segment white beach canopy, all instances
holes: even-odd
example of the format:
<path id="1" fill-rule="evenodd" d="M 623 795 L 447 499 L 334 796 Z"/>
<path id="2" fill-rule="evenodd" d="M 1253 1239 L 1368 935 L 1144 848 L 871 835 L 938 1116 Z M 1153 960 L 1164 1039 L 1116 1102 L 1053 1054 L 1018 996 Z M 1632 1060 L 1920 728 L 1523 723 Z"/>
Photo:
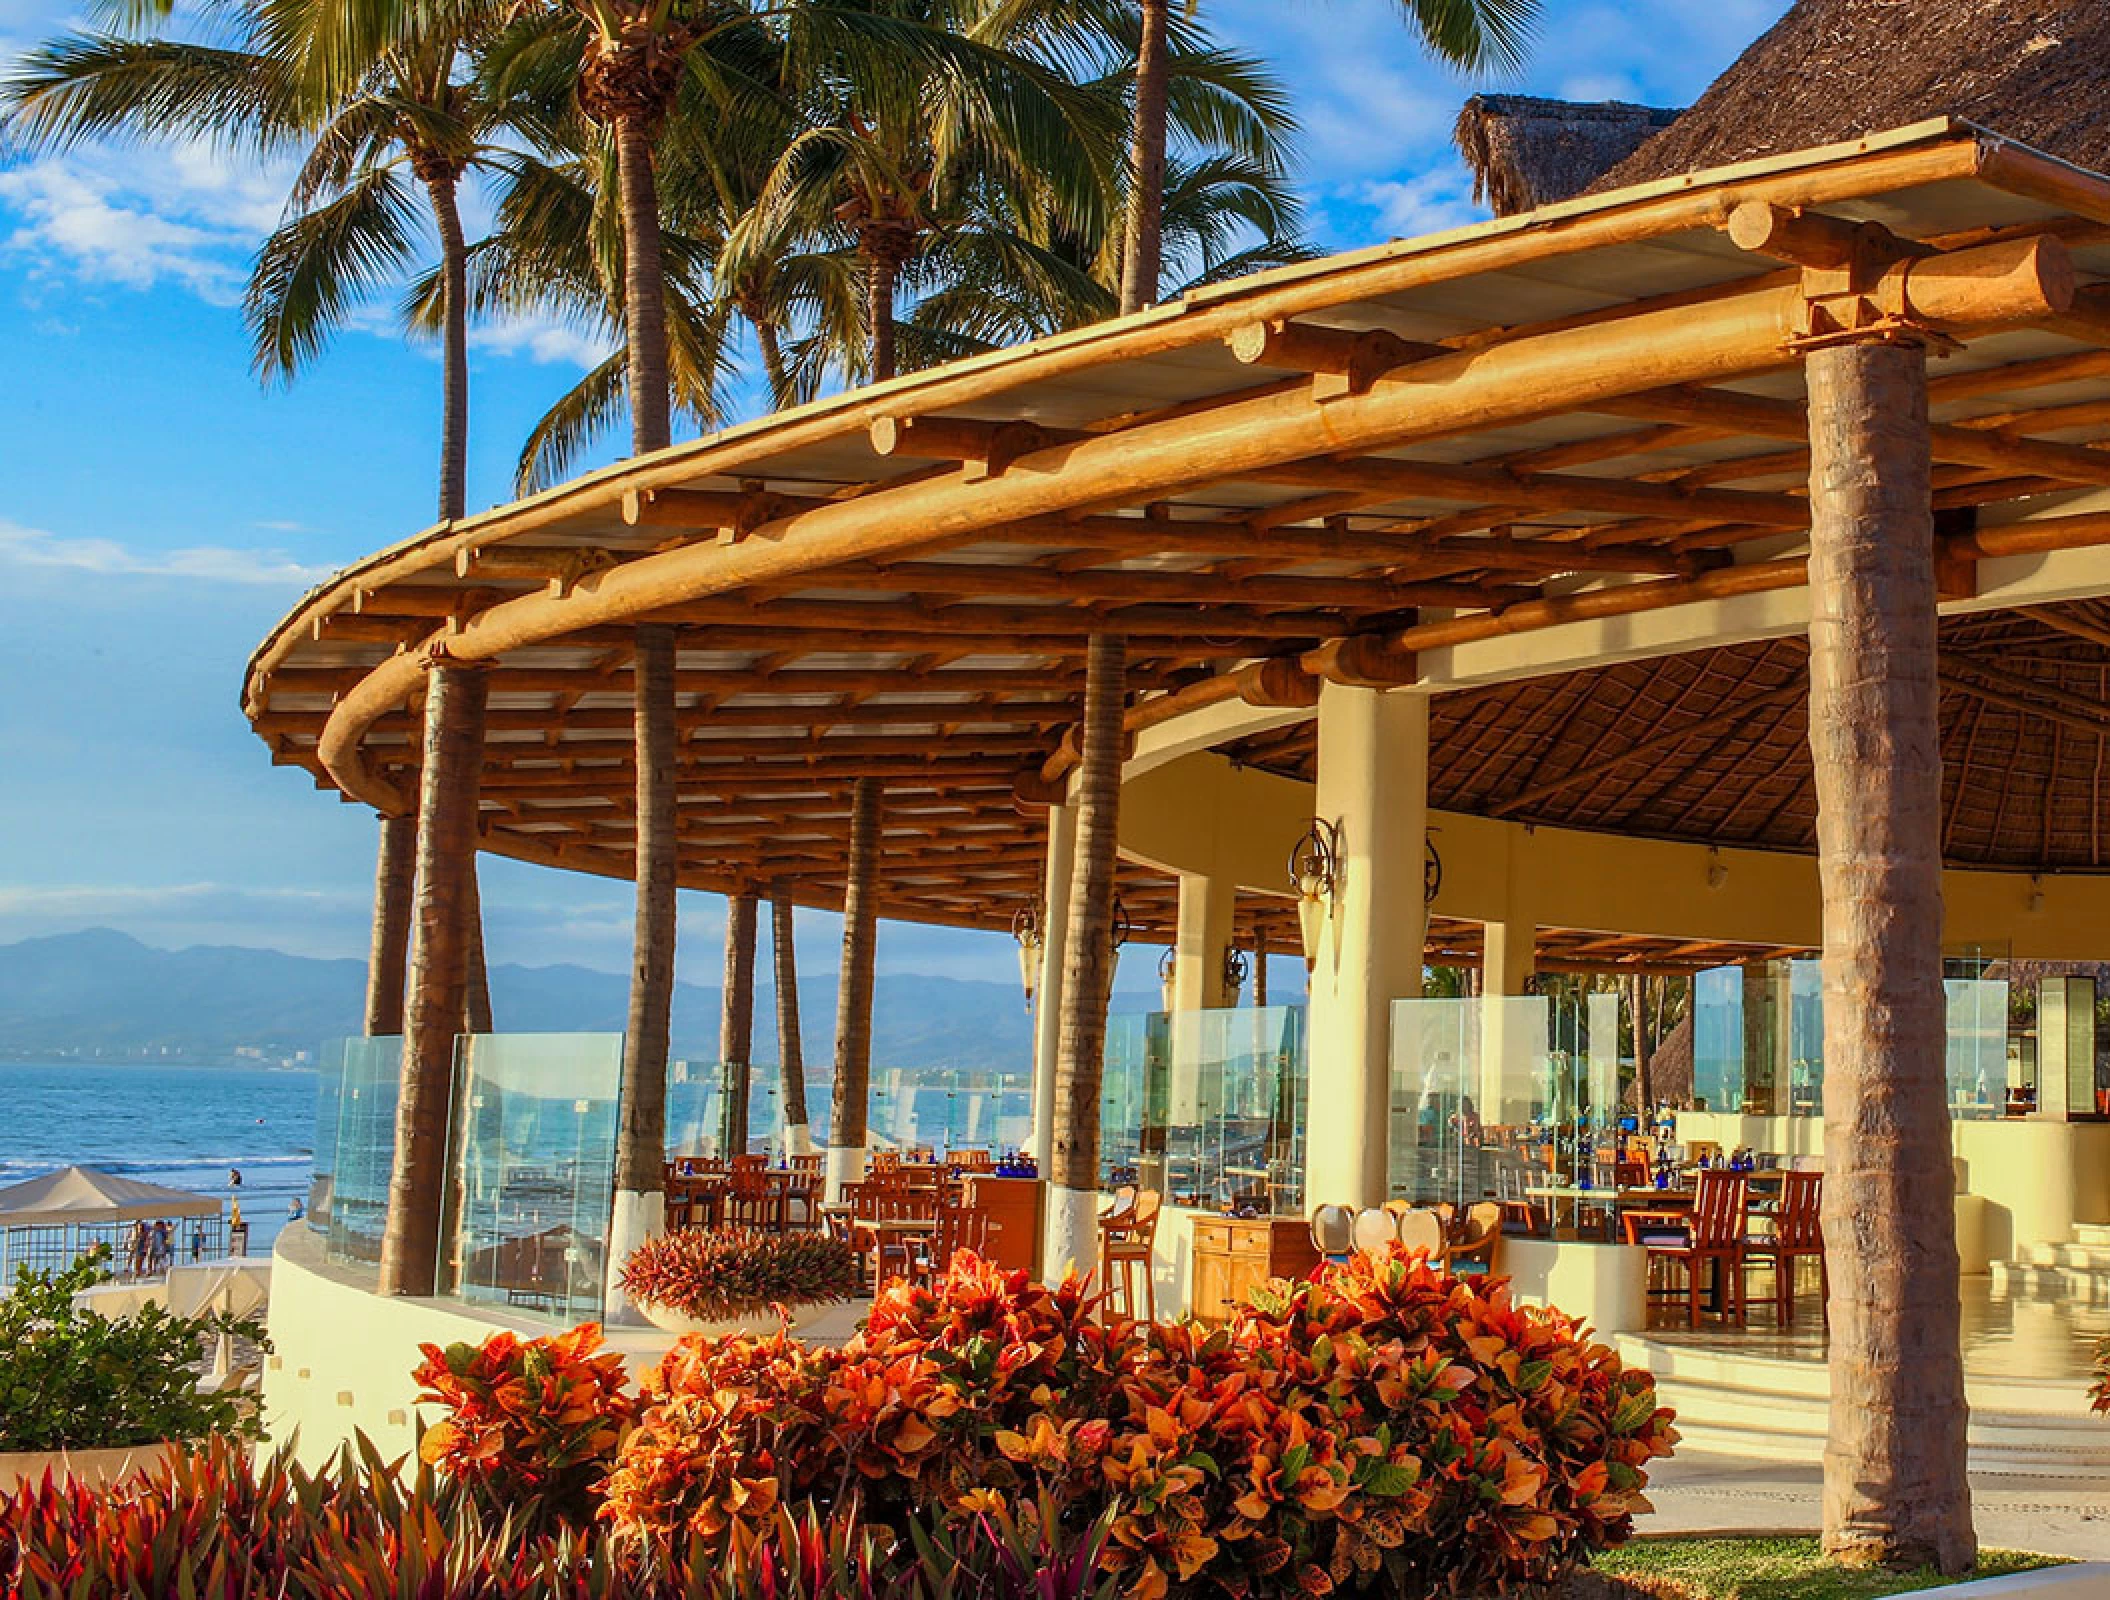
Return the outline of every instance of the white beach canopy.
<path id="1" fill-rule="evenodd" d="M 109 1224 L 172 1217 L 218 1217 L 222 1205 L 217 1198 L 137 1180 L 75 1165 L 0 1189 L 0 1228 Z"/>

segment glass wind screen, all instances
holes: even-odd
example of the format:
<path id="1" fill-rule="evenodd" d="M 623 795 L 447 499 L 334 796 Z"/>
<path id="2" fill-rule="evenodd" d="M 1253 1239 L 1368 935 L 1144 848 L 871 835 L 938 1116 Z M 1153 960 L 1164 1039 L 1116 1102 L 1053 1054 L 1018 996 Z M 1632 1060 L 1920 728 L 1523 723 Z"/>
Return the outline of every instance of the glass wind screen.
<path id="1" fill-rule="evenodd" d="M 1306 1072 L 1304 1011 L 1294 1007 L 1247 1007 L 1159 1015 L 1163 1088 L 1156 1150 L 1139 1162 L 1139 1182 L 1159 1189 L 1172 1204 L 1255 1215 L 1296 1214 L 1301 1211 Z"/>
<path id="2" fill-rule="evenodd" d="M 332 1260 L 378 1264 L 393 1162 L 396 1114 L 404 1043 L 398 1036 L 348 1039 L 342 1048 L 325 1236 L 327 1254 Z"/>
<path id="3" fill-rule="evenodd" d="M 622 1043 L 620 1034 L 496 1034 L 459 1040 L 451 1143 L 455 1164 L 446 1266 L 447 1291 L 465 1301 L 508 1305 L 570 1318 L 600 1316 L 612 1199 Z"/>
<path id="4" fill-rule="evenodd" d="M 1136 1183 L 1164 1190 L 1172 1041 L 1169 1015 L 1161 1012 L 1110 1016 L 1105 1038 L 1101 1090 L 1101 1163 L 1103 1178 L 1109 1185 Z"/>
<path id="5" fill-rule="evenodd" d="M 316 1106 L 310 1180 L 305 1203 L 305 1220 L 309 1229 L 319 1234 L 326 1234 L 333 1183 L 347 1040 L 330 1041 L 319 1051 L 316 1078 Z"/>

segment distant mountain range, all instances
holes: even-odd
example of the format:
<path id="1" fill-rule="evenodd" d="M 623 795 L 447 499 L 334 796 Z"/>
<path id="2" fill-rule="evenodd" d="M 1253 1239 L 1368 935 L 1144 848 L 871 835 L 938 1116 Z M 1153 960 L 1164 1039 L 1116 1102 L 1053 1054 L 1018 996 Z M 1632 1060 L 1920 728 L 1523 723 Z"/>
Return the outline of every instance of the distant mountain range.
<path id="1" fill-rule="evenodd" d="M 97 929 L 0 945 L 0 1059 L 154 1059 L 217 1064 L 248 1056 L 284 1061 L 358 1029 L 366 971 L 360 961 L 310 959 L 267 949 L 204 946 L 164 951 L 112 930 Z M 874 1065 L 900 1067 L 1023 1068 L 1030 1059 L 1030 1020 L 1016 984 L 917 976 L 882 976 L 877 980 L 874 1005 Z M 492 969 L 493 1009 L 501 1031 L 621 1031 L 626 1013 L 628 978 L 571 965 L 503 966 Z M 720 989 L 681 984 L 673 1000 L 675 1055 L 706 1061 L 717 1057 Z M 800 979 L 801 1030 L 807 1062 L 823 1077 L 831 1061 L 837 979 L 832 972 Z M 754 1059 L 775 1062 L 774 992 L 764 986 L 757 995 Z M 1114 1010 L 1146 1010 L 1153 1000 L 1118 997 Z"/>

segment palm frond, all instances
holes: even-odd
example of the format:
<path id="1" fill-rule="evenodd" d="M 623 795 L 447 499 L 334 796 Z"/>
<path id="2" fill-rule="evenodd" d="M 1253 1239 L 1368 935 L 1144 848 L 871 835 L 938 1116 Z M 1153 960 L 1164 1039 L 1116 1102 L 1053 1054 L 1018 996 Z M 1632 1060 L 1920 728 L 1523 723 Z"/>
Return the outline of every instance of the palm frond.
<path id="1" fill-rule="evenodd" d="M 290 218 L 264 242 L 245 300 L 244 315 L 253 337 L 253 365 L 264 378 L 289 379 L 326 344 L 348 314 L 388 280 L 402 272 L 413 257 L 418 231 L 415 203 L 396 168 L 366 171 L 336 199 Z"/>

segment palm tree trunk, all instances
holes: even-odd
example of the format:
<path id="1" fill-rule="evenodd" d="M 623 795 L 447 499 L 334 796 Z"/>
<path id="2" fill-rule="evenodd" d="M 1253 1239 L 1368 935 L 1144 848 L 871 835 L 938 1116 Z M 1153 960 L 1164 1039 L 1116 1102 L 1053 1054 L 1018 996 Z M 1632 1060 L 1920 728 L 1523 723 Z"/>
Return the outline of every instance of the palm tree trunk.
<path id="1" fill-rule="evenodd" d="M 614 124 L 625 257 L 625 316 L 634 455 L 667 447 L 671 438 L 670 402 L 660 218 L 650 123 L 642 115 L 632 113 L 619 116 Z"/>
<path id="2" fill-rule="evenodd" d="M 606 1302 L 611 1320 L 629 1314 L 627 1299 L 614 1286 L 629 1252 L 664 1225 L 665 1097 L 677 926 L 676 751 L 675 704 L 676 635 L 672 625 L 646 624 L 635 629 L 636 901 L 633 966 L 619 1102 L 614 1204 L 607 1261 L 608 1283 Z"/>
<path id="3" fill-rule="evenodd" d="M 443 304 L 443 418 L 438 516 L 444 522 L 465 516 L 469 381 L 467 354 L 467 247 L 458 206 L 458 177 L 451 170 L 429 172 L 425 179 L 440 242 Z"/>
<path id="4" fill-rule="evenodd" d="M 757 902 L 753 892 L 744 892 L 729 896 L 725 942 L 725 971 L 722 995 L 720 1057 L 726 1088 L 725 1153 L 728 1157 L 746 1153 L 748 1147 L 754 995 L 753 991 Z"/>
<path id="5" fill-rule="evenodd" d="M 1085 1272 L 1096 1268 L 1101 1154 L 1100 1101 L 1107 1008 L 1116 961 L 1112 932 L 1123 733 L 1125 641 L 1116 636 L 1094 635 L 1089 642 L 1080 767 L 1071 789 L 1077 817 L 1055 1093 L 1055 1117 L 1050 1153 L 1045 1267 L 1052 1276 L 1072 1263 Z"/>
<path id="6" fill-rule="evenodd" d="M 888 251 L 867 249 L 866 265 L 867 324 L 870 346 L 871 382 L 883 381 L 896 376 L 895 327 L 895 301 L 899 264 Z"/>
<path id="7" fill-rule="evenodd" d="M 1253 958 L 1253 1003 L 1256 1009 L 1265 1009 L 1269 1006 L 1268 987 L 1268 948 L 1265 940 L 1256 936 Z"/>
<path id="8" fill-rule="evenodd" d="M 467 955 L 467 980 L 462 1031 L 475 1036 L 494 1032 L 494 1025 L 480 903 L 477 861 L 473 850 L 465 873 L 464 918 L 464 936 Z"/>
<path id="9" fill-rule="evenodd" d="M 788 372 L 783 359 L 779 334 L 775 324 L 765 317 L 750 318 L 756 333 L 757 343 L 774 407 L 782 408 L 790 401 L 790 386 Z"/>
<path id="10" fill-rule="evenodd" d="M 813 1149 L 808 1120 L 807 1095 L 803 1061 L 794 937 L 794 907 L 789 899 L 780 895 L 772 900 L 773 966 L 780 1066 L 785 1155 L 808 1155 Z"/>
<path id="11" fill-rule="evenodd" d="M 1644 1117 L 1653 1109 L 1654 1097 L 1650 1060 L 1655 1045 L 1647 1003 L 1650 981 L 1646 976 L 1637 974 L 1633 977 L 1632 1013 L 1636 1063 L 1636 1102 L 1638 1111 Z"/>
<path id="12" fill-rule="evenodd" d="M 417 816 L 413 814 L 380 817 L 370 957 L 363 1032 L 370 1037 L 398 1035 L 403 1031 L 405 981 L 416 867 Z"/>
<path id="13" fill-rule="evenodd" d="M 1963 1573 L 1975 1558 L 1966 1455 L 1951 1138 L 1945 1091 L 1936 615 L 1925 354 L 1914 346 L 1857 343 L 1815 351 L 1807 359 L 1811 437 L 1810 716 L 1823 916 L 1826 1154 L 1823 1217 L 1830 1281 L 1830 1423 L 1825 1453 L 1824 1546 L 1853 1561 Z"/>
<path id="14" fill-rule="evenodd" d="M 826 1198 L 832 1203 L 840 1200 L 844 1184 L 862 1179 L 866 1156 L 874 970 L 881 792 L 877 779 L 861 778 L 854 782 L 846 869 L 843 942 L 836 1031 L 832 1110 L 826 1176 Z"/>
<path id="15" fill-rule="evenodd" d="M 1140 0 L 1141 24 L 1131 145 L 1132 186 L 1129 197 L 1123 252 L 1120 310 L 1125 314 L 1155 303 L 1159 286 L 1169 70 L 1167 40 L 1169 0 Z"/>
<path id="16" fill-rule="evenodd" d="M 463 1013 L 468 968 L 462 909 L 466 869 L 473 855 L 488 678 L 481 669 L 442 665 L 428 675 L 418 823 L 414 945 L 389 1197 L 380 1256 L 379 1292 L 386 1295 L 426 1295 L 434 1291 L 438 1266 L 456 1035 Z"/>

